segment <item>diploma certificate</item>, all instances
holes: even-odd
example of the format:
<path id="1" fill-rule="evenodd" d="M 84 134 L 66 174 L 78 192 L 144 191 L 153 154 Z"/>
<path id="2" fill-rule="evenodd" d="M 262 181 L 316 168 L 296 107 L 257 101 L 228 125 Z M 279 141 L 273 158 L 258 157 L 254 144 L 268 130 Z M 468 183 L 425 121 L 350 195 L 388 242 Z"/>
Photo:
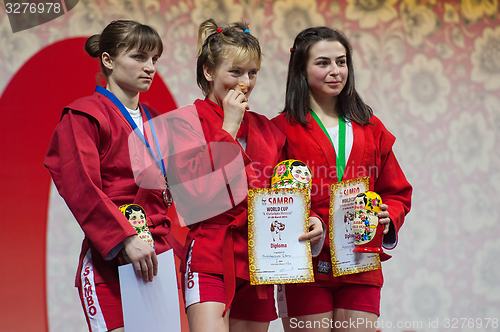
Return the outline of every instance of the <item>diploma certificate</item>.
<path id="1" fill-rule="evenodd" d="M 352 223 L 354 219 L 354 198 L 360 193 L 369 190 L 369 177 L 360 178 L 333 183 L 331 187 L 330 207 L 329 216 L 330 220 L 329 225 L 329 232 L 330 246 L 332 261 L 332 269 L 334 277 L 372 270 L 381 268 L 380 259 L 378 253 L 353 253 L 354 243 L 352 228 Z"/>
<path id="2" fill-rule="evenodd" d="M 308 231 L 309 209 L 309 195 L 307 189 L 289 188 L 282 188 L 278 189 L 249 189 L 248 194 L 248 224 L 249 232 L 248 236 L 250 279 L 251 285 L 270 284 L 302 283 L 314 281 L 311 251 L 308 241 L 298 241 L 298 237 Z"/>

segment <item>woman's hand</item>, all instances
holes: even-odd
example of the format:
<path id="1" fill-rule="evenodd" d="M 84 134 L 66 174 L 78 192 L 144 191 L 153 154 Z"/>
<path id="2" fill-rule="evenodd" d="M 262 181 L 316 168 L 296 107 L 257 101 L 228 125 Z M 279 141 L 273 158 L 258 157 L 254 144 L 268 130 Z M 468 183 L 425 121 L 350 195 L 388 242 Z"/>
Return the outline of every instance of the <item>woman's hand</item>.
<path id="1" fill-rule="evenodd" d="M 309 220 L 309 232 L 301 235 L 299 237 L 299 241 L 303 241 L 310 240 L 310 244 L 315 244 L 319 242 L 322 238 L 323 232 L 323 225 L 320 219 L 316 217 L 310 217 Z"/>
<path id="2" fill-rule="evenodd" d="M 243 121 L 244 112 L 249 109 L 248 101 L 243 92 L 237 90 L 231 89 L 227 94 L 222 102 L 222 107 L 224 111 L 224 120 L 223 124 L 222 129 L 226 130 L 235 140 L 240 126 L 242 119 Z"/>
<path id="3" fill-rule="evenodd" d="M 389 231 L 391 221 L 388 210 L 388 206 L 385 204 L 381 204 L 380 207 L 382 211 L 377 213 L 377 217 L 379 218 L 379 223 L 384 225 L 385 227 L 383 233 L 383 234 L 387 234 Z"/>
<path id="4" fill-rule="evenodd" d="M 122 248 L 125 259 L 128 259 L 133 265 L 138 278 L 142 278 L 145 282 L 152 281 L 154 276 L 156 276 L 158 271 L 158 261 L 154 249 L 148 244 L 135 235 L 128 237 L 122 241 L 124 248 Z"/>

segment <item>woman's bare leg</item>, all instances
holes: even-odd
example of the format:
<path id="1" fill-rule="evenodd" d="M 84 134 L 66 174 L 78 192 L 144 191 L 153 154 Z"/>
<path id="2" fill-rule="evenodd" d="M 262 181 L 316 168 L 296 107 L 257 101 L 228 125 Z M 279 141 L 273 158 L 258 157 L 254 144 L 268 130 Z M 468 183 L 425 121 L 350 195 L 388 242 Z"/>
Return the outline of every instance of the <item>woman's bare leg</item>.
<path id="1" fill-rule="evenodd" d="M 334 327 L 331 331 L 338 332 L 376 332 L 376 328 L 375 326 L 378 318 L 377 314 L 361 311 L 342 309 L 334 309 Z"/>
<path id="2" fill-rule="evenodd" d="M 269 322 L 259 322 L 242 320 L 238 319 L 230 318 L 229 321 L 229 331 L 232 332 L 267 332 L 267 331 L 269 327 Z"/>
<path id="3" fill-rule="evenodd" d="M 218 302 L 203 302 L 201 303 L 196 303 L 189 306 L 187 310 L 188 323 L 190 332 L 229 332 L 229 310 L 223 318 L 222 314 L 225 308 L 225 304 Z"/>

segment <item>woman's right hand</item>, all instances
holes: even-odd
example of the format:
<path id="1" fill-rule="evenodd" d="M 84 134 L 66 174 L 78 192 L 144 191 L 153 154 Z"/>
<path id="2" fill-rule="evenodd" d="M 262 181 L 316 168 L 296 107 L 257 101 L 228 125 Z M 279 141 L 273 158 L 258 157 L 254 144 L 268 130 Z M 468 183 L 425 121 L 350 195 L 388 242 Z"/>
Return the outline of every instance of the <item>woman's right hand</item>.
<path id="1" fill-rule="evenodd" d="M 136 235 L 132 235 L 122 241 L 124 248 L 123 247 L 124 254 L 130 261 L 133 265 L 135 271 L 138 278 L 142 278 L 145 282 L 152 281 L 154 276 L 156 276 L 158 271 L 158 261 L 154 249 L 148 244 L 142 240 Z"/>
<path id="2" fill-rule="evenodd" d="M 243 121 L 244 112 L 249 109 L 248 101 L 243 92 L 237 90 L 231 89 L 227 94 L 222 102 L 222 107 L 224 111 L 224 120 L 223 124 L 222 129 L 226 130 L 235 140 L 240 126 L 242 119 Z"/>

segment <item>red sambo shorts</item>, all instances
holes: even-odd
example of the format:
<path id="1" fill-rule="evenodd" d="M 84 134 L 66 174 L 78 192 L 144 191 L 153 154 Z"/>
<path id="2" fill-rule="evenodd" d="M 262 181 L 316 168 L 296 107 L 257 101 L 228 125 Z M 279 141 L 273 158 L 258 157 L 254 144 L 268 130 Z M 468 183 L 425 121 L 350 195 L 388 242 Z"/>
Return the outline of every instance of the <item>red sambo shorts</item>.
<path id="1" fill-rule="evenodd" d="M 292 317 L 316 314 L 332 311 L 337 308 L 375 313 L 378 317 L 380 314 L 380 301 L 381 287 L 361 284 L 343 283 L 336 283 L 325 281 L 317 281 L 310 284 L 297 284 L 277 285 L 278 308 L 280 317 Z"/>
<path id="2" fill-rule="evenodd" d="M 261 322 L 268 322 L 277 319 L 274 295 L 274 285 L 268 285 L 264 286 L 267 293 L 267 299 L 259 299 L 257 291 L 257 286 L 252 286 L 248 280 L 236 278 L 236 289 L 234 298 L 231 304 L 229 314 L 231 318 L 250 321 Z M 183 291 L 186 310 L 191 304 L 206 302 L 216 302 L 225 303 L 225 289 L 224 280 L 222 275 L 197 272 L 191 271 L 191 253 L 188 254 L 187 270 L 183 278 Z"/>
<path id="3" fill-rule="evenodd" d="M 98 332 L 112 330 L 124 326 L 119 282 L 102 283 L 96 284 L 94 281 L 94 273 L 90 251 L 89 250 L 84 258 L 81 275 L 82 284 L 77 286 L 89 329 L 92 332 Z"/>

